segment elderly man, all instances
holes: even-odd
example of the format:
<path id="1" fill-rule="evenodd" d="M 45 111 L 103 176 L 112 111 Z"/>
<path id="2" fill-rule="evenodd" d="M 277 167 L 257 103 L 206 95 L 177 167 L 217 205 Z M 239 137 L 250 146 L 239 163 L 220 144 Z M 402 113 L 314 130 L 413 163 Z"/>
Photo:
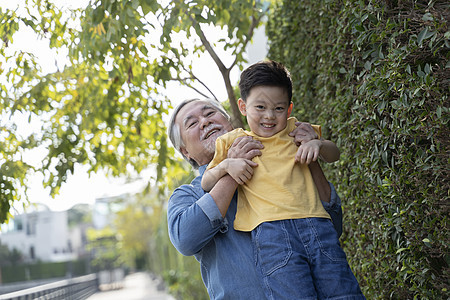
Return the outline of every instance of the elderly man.
<path id="1" fill-rule="evenodd" d="M 174 146 L 193 167 L 199 169 L 200 175 L 192 181 L 190 185 L 183 185 L 175 190 L 170 198 L 168 206 L 168 227 L 170 239 L 179 252 L 185 255 L 193 255 L 200 262 L 202 278 L 211 299 L 265 299 L 263 288 L 255 269 L 250 233 L 235 231 L 233 225 L 237 207 L 236 189 L 238 185 L 229 175 L 223 176 L 208 194 L 201 187 L 201 178 L 208 163 L 212 160 L 215 150 L 215 139 L 232 129 L 228 115 L 217 101 L 208 99 L 190 99 L 179 104 L 173 113 L 169 126 L 169 136 Z M 332 185 L 328 183 L 318 163 L 311 163 L 310 169 L 321 199 L 325 208 L 332 218 L 337 230 L 341 231 L 342 219 L 340 201 Z M 262 145 L 256 140 L 247 137 L 235 141 L 227 154 L 230 159 L 239 157 L 249 159 L 261 154 Z M 291 134 L 298 144 L 318 137 L 309 124 L 302 124 Z"/>

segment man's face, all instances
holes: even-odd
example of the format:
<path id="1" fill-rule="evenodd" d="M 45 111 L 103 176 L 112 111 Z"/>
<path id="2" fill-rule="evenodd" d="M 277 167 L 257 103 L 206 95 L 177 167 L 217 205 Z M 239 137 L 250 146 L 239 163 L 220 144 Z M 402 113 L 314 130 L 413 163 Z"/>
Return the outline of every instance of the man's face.
<path id="1" fill-rule="evenodd" d="M 181 148 L 181 151 L 187 158 L 195 160 L 200 166 L 209 163 L 213 158 L 215 150 L 215 142 L 218 137 L 232 130 L 231 123 L 213 106 L 212 106 L 207 102 L 199 100 L 191 102 L 182 107 L 176 116 L 175 123 L 179 126 L 182 140 L 183 140 L 185 146 Z"/>
<path id="2" fill-rule="evenodd" d="M 239 107 L 242 114 L 246 116 L 250 129 L 257 135 L 261 137 L 269 137 L 274 135 L 282 130 L 286 127 L 288 118 L 292 109 L 292 105 L 289 100 L 288 94 L 284 88 L 275 86 L 256 86 L 251 89 L 246 102 L 239 98 Z"/>

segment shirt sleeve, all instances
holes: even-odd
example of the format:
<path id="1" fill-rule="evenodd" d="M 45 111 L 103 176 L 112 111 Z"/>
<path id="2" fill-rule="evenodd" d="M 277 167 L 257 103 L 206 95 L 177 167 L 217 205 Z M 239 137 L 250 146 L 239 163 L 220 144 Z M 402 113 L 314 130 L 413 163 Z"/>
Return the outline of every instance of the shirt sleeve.
<path id="1" fill-rule="evenodd" d="M 318 125 L 311 124 L 312 127 L 318 135 L 319 140 L 322 136 L 321 127 L 322 126 Z"/>
<path id="2" fill-rule="evenodd" d="M 330 202 L 326 202 L 322 201 L 323 206 L 330 216 L 332 220 L 334 226 L 337 232 L 339 238 L 342 234 L 343 230 L 343 218 L 342 211 L 341 200 L 334 187 L 332 183 L 329 183 L 331 190 L 331 197 Z"/>
<path id="3" fill-rule="evenodd" d="M 191 185 L 184 185 L 174 191 L 169 200 L 167 212 L 168 222 L 168 229 L 170 240 L 177 250 L 184 255 L 190 256 L 200 252 L 203 247 L 220 231 L 224 231 L 224 228 L 228 228 L 227 220 L 222 217 L 220 212 L 212 197 L 207 193 L 200 196 L 196 194 L 195 188 Z"/>
<path id="4" fill-rule="evenodd" d="M 216 143 L 215 154 L 212 160 L 208 165 L 207 170 L 208 170 L 216 166 L 221 162 L 227 158 L 227 155 L 228 149 L 226 141 L 223 136 L 216 138 Z"/>
<path id="5" fill-rule="evenodd" d="M 295 122 L 299 122 L 298 121 L 295 117 L 290 117 L 287 124 L 288 132 L 292 132 L 297 126 L 296 127 Z M 322 137 L 321 126 L 319 125 L 311 124 L 312 127 L 317 134 L 319 139 Z"/>

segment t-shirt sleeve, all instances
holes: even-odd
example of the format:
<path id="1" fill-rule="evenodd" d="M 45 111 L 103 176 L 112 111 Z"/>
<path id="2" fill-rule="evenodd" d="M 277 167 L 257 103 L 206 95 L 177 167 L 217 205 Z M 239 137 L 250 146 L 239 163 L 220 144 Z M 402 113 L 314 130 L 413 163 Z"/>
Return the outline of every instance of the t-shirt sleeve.
<path id="1" fill-rule="evenodd" d="M 312 127 L 318 135 L 319 136 L 319 140 L 322 136 L 321 127 L 320 125 L 312 125 L 314 124 L 311 125 Z"/>
<path id="2" fill-rule="evenodd" d="M 297 122 L 297 119 L 293 117 L 292 117 L 288 119 L 288 132 L 290 132 L 294 130 L 297 126 L 296 127 L 295 122 Z M 311 124 L 312 127 L 317 134 L 318 134 L 319 138 L 319 140 L 322 136 L 321 127 L 322 126 L 318 125 Z"/>
<path id="3" fill-rule="evenodd" d="M 225 137 L 221 136 L 216 139 L 216 143 L 215 154 L 212 160 L 208 165 L 207 170 L 208 170 L 216 166 L 225 159 L 226 159 L 227 155 L 228 148 Z"/>

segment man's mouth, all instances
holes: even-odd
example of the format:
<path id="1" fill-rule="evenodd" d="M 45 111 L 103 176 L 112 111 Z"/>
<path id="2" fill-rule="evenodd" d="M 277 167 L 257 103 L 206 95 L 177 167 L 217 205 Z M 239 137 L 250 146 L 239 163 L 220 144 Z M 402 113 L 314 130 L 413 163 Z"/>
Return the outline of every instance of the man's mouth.
<path id="1" fill-rule="evenodd" d="M 206 131 L 206 133 L 203 137 L 204 140 L 208 139 L 211 136 L 216 133 L 220 131 L 221 129 L 217 127 L 213 127 L 215 128 L 211 128 L 210 130 Z"/>

